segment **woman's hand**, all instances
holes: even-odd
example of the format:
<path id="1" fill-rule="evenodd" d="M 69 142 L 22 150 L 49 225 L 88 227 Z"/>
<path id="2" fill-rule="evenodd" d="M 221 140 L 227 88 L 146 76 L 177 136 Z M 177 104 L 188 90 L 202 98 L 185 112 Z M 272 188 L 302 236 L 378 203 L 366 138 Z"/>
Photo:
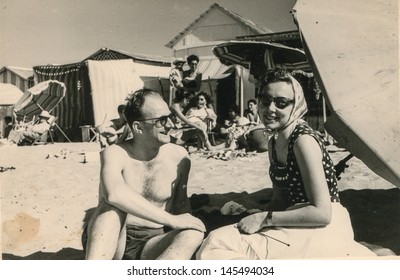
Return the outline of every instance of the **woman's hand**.
<path id="1" fill-rule="evenodd" d="M 259 231 L 266 226 L 265 220 L 268 213 L 264 212 L 260 212 L 262 213 L 256 213 L 248 216 L 242 219 L 237 225 L 238 228 L 241 233 L 250 234 L 252 234 Z"/>

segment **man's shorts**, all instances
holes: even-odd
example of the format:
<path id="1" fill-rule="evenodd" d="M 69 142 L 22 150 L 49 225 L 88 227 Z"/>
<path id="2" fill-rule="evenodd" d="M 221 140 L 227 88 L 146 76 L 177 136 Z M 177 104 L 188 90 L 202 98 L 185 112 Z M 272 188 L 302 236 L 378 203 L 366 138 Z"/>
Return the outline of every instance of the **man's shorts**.
<path id="1" fill-rule="evenodd" d="M 141 254 L 145 245 L 151 238 L 164 234 L 165 232 L 164 228 L 155 229 L 149 228 L 140 228 L 136 226 L 127 225 L 126 228 L 127 235 L 126 240 L 126 245 L 125 252 L 122 259 L 125 260 L 140 260 Z"/>
<path id="2" fill-rule="evenodd" d="M 126 246 L 124 254 L 122 260 L 140 260 L 141 254 L 146 243 L 153 237 L 161 235 L 168 231 L 163 228 L 156 229 L 148 228 L 140 228 L 136 226 L 127 225 L 126 228 L 127 237 L 126 238 Z M 87 238 L 87 228 L 86 226 L 82 235 L 82 243 L 84 252 L 86 252 Z"/>

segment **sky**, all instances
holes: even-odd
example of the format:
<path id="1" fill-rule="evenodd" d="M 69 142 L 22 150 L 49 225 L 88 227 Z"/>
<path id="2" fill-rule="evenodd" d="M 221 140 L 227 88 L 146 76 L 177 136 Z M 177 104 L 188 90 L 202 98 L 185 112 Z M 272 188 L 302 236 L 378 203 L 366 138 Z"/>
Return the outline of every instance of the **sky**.
<path id="1" fill-rule="evenodd" d="M 0 67 L 6 66 L 29 67 L 50 64 L 64 64 L 77 62 L 83 60 L 103 47 L 134 54 L 172 57 L 172 49 L 164 46 L 182 31 L 202 13 L 215 3 L 256 23 L 266 27 L 275 32 L 287 31 L 296 29 L 292 16 L 290 12 L 297 0 L 142 0 L 0 0 Z"/>

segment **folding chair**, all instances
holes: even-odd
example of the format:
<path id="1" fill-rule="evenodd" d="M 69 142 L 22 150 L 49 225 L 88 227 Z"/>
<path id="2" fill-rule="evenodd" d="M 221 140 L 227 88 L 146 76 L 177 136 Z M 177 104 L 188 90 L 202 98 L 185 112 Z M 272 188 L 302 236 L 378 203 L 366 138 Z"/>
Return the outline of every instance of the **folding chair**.
<path id="1" fill-rule="evenodd" d="M 31 144 L 36 145 L 43 145 L 48 143 L 48 139 L 50 135 L 51 143 L 54 144 L 54 139 L 53 135 L 55 130 L 56 125 L 56 121 L 58 118 L 53 116 L 48 120 L 49 124 L 50 125 L 48 130 L 41 134 L 39 138 L 32 142 L 34 143 Z"/>

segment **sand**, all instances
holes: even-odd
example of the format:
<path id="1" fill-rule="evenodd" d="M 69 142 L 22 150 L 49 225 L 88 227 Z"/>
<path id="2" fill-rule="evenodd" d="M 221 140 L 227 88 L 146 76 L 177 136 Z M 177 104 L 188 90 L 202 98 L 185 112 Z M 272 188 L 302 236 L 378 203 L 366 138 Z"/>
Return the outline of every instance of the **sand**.
<path id="1" fill-rule="evenodd" d="M 98 143 L 52 143 L 40 146 L 14 147 L 0 147 L 0 167 L 15 167 L 0 173 L 1 199 L 2 259 L 83 259 L 81 240 L 82 227 L 86 212 L 97 205 L 99 172 L 99 152 L 100 148 Z M 343 205 L 349 209 L 357 241 L 365 241 L 389 248 L 400 256 L 400 190 L 381 178 L 370 170 L 359 160 L 354 157 L 347 162 L 349 166 L 342 175 L 339 183 Z M 210 158 L 196 152 L 190 155 L 192 162 L 192 167 L 189 184 L 189 194 L 192 198 L 194 208 L 207 212 L 220 208 L 225 202 L 233 200 L 242 204 L 247 208 L 254 207 L 268 199 L 271 183 L 267 175 L 268 163 L 267 152 L 245 157 L 239 157 L 226 161 Z M 328 146 L 331 156 L 335 163 L 347 156 L 348 152 L 335 146 Z M 228 223 L 231 217 L 227 217 L 222 223 Z"/>

